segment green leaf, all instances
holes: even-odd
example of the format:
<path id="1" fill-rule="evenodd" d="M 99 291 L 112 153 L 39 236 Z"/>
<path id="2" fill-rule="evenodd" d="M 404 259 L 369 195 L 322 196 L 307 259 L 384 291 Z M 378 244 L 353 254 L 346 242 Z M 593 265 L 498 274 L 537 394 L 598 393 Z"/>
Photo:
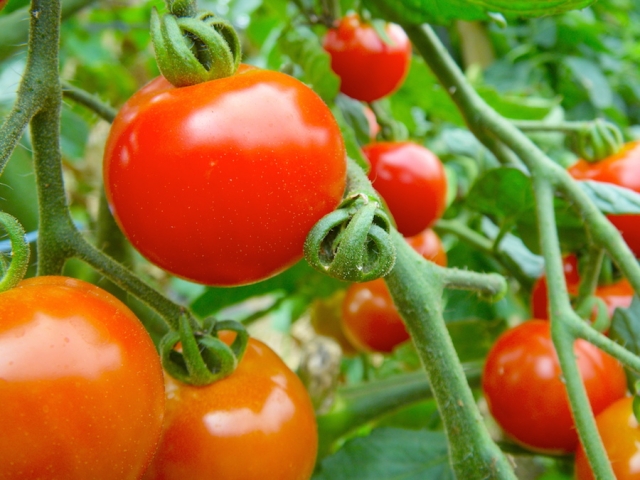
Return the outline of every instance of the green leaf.
<path id="1" fill-rule="evenodd" d="M 605 109 L 611 106 L 613 102 L 613 92 L 605 75 L 597 64 L 585 58 L 567 56 L 564 60 L 565 64 L 569 67 L 576 80 L 584 87 L 588 94 L 591 103 L 598 109 Z"/>
<path id="2" fill-rule="evenodd" d="M 325 459 L 321 464 L 319 472 L 313 476 L 313 480 L 388 480 L 393 479 L 414 480 L 435 479 L 442 480 L 453 479 L 454 477 L 449 465 L 446 439 L 444 433 L 440 432 L 405 430 L 393 428 L 380 428 L 372 431 L 368 436 L 353 439 L 335 454 Z"/>
<path id="3" fill-rule="evenodd" d="M 570 10 L 583 9 L 591 4 L 596 0 L 468 0 L 468 4 L 485 8 L 488 11 L 501 13 L 509 16 L 513 15 L 521 17 L 535 17 L 559 14 Z"/>
<path id="4" fill-rule="evenodd" d="M 505 95 L 504 93 L 498 92 L 495 88 L 483 85 L 476 88 L 479 95 L 492 107 L 499 113 L 505 117 L 513 119 L 524 120 L 543 120 L 559 103 L 559 99 L 548 99 L 531 96 Z"/>
<path id="5" fill-rule="evenodd" d="M 604 214 L 640 214 L 640 194 L 632 190 L 608 183 L 586 180 L 588 181 L 579 181 L 578 184 L 581 188 Z"/>
<path id="6" fill-rule="evenodd" d="M 625 347 L 636 355 L 640 355 L 640 299 L 635 295 L 632 302 L 628 308 L 617 308 L 614 313 L 609 334 L 611 338 Z"/>
<path id="7" fill-rule="evenodd" d="M 288 56 L 293 62 L 301 67 L 303 73 L 300 79 L 314 89 L 326 103 L 332 103 L 338 92 L 340 81 L 337 75 L 331 70 L 329 54 L 322 48 L 318 36 L 307 27 L 299 27 L 288 30 L 280 40 L 280 46 L 282 53 Z"/>
<path id="8" fill-rule="evenodd" d="M 346 123 L 353 131 L 357 140 L 360 145 L 365 145 L 371 142 L 369 124 L 364 112 L 364 107 L 362 103 L 347 96 L 340 93 L 336 98 L 335 103 L 340 110 Z"/>
<path id="9" fill-rule="evenodd" d="M 446 25 L 457 19 L 472 21 L 473 20 L 487 20 L 491 18 L 482 7 L 473 5 L 468 1 L 462 0 L 364 0 L 364 4 L 372 13 L 376 17 L 400 24 L 417 24 L 428 23 Z"/>
<path id="10" fill-rule="evenodd" d="M 447 328 L 451 337 L 459 357 L 460 361 L 465 362 L 484 359 L 500 334 L 505 330 L 506 326 L 505 322 L 500 319 L 489 320 L 479 319 L 466 319 L 447 323 Z"/>

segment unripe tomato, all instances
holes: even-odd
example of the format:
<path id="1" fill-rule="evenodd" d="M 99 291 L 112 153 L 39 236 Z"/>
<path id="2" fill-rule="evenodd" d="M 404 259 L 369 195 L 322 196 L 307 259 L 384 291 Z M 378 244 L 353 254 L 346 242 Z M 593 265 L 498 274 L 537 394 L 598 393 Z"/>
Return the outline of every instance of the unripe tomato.
<path id="1" fill-rule="evenodd" d="M 591 163 L 580 160 L 568 169 L 572 177 L 578 180 L 593 180 L 608 183 L 627 188 L 640 193 L 640 141 L 626 143 L 619 152 L 595 163 Z M 620 232 L 623 238 L 636 257 L 640 257 L 640 215 L 608 215 L 607 217 Z"/>
<path id="2" fill-rule="evenodd" d="M 173 274 L 198 283 L 225 286 L 256 282 L 276 274 L 302 258 L 304 240 L 315 223 L 335 208 L 341 200 L 346 180 L 346 155 L 339 128 L 328 107 L 312 90 L 297 80 L 282 73 L 242 66 L 234 76 L 177 89 L 160 76 L 138 92 L 123 106 L 114 122 L 107 142 L 104 159 L 105 189 L 116 219 L 129 240 L 150 261 Z"/>
<path id="3" fill-rule="evenodd" d="M 532 450 L 553 454 L 564 454 L 572 452 L 576 448 L 578 440 L 559 363 L 551 338 L 549 321 L 531 320 L 509 330 L 500 336 L 490 351 L 485 364 L 482 383 L 483 391 L 492 415 L 505 432 L 516 442 Z M 615 359 L 584 340 L 579 339 L 574 342 L 574 352 L 592 410 L 595 416 L 617 400 L 626 395 L 626 378 L 623 368 Z"/>
<path id="4" fill-rule="evenodd" d="M 313 472 L 318 444 L 315 414 L 307 392 L 299 379 L 270 348 L 258 340 L 251 338 L 244 355 L 233 374 L 208 386 L 198 387 L 184 384 L 166 376 L 166 413 L 162 440 L 153 461 L 144 478 L 148 480 L 308 480 Z M 219 337 L 230 345 L 234 335 L 224 331 Z"/>
<path id="5" fill-rule="evenodd" d="M 633 398 L 627 397 L 619 400 L 609 406 L 596 417 L 596 423 L 608 458 L 610 462 L 617 480 L 640 480 L 640 430 L 632 410 Z M 579 445 L 575 457 L 575 474 L 577 480 L 595 480 L 582 445 Z"/>
<path id="6" fill-rule="evenodd" d="M 387 205 L 396 222 L 398 231 L 406 237 L 416 235 L 426 229 L 442 216 L 446 208 L 447 182 L 444 168 L 437 156 L 424 147 L 413 142 L 377 142 L 362 148 L 371 165 L 368 177 Z"/>
<path id="7" fill-rule="evenodd" d="M 348 288 L 342 304 L 342 330 L 350 342 L 359 350 L 389 353 L 398 345 L 409 339 L 409 335 L 384 281 L 382 278 L 373 281 L 353 284 Z M 446 267 L 446 255 L 439 238 L 432 230 L 426 230 L 415 237 L 405 239 L 414 249 L 426 259 Z"/>
<path id="8" fill-rule="evenodd" d="M 408 71 L 411 55 L 411 45 L 407 36 L 400 26 L 387 23 L 384 30 L 390 42 L 385 42 L 370 24 L 363 23 L 357 14 L 350 14 L 338 21 L 337 27 L 329 29 L 323 40 L 323 47 L 331 56 L 331 68 L 341 78 L 340 91 L 355 99 L 367 102 L 371 102 L 391 94 L 401 85 Z"/>
<path id="9" fill-rule="evenodd" d="M 631 304 L 635 292 L 629 282 L 625 279 L 618 280 L 618 282 L 608 285 L 597 286 L 594 295 L 602 299 L 607 307 L 609 317 L 612 317 L 616 308 L 628 308 Z M 531 306 L 534 318 L 543 319 L 549 319 L 548 308 L 548 293 L 546 281 L 546 277 L 544 276 L 537 280 L 532 291 Z M 577 295 L 580 281 L 577 266 L 577 258 L 573 255 L 568 255 L 563 260 L 563 264 L 568 292 L 571 295 Z"/>
<path id="10" fill-rule="evenodd" d="M 160 359 L 148 334 L 133 313 L 116 298 L 97 287 L 79 280 L 62 277 L 37 277 L 21 282 L 17 287 L 0 294 L 0 426 L 0 478 L 5 480 L 46 479 L 69 480 L 104 479 L 139 479 L 151 459 L 160 438 L 164 411 L 164 387 Z"/>

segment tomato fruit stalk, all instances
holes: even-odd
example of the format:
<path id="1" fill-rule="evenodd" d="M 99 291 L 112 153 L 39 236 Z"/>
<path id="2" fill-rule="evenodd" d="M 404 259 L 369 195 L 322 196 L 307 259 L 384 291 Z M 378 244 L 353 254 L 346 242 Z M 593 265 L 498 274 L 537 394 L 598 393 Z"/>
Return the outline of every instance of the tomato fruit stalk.
<path id="1" fill-rule="evenodd" d="M 164 387 L 160 359 L 150 338 L 140 322 L 128 308 L 113 296 L 93 285 L 74 279 L 62 277 L 36 277 L 22 282 L 16 287 L 0 294 L 0 356 L 0 423 L 4 427 L 0 439 L 0 479 L 55 479 L 66 480 L 105 479 L 138 479 L 150 461 L 160 438 L 164 409 Z"/>
<path id="2" fill-rule="evenodd" d="M 341 78 L 340 91 L 352 98 L 367 102 L 371 102 L 391 94 L 401 85 L 408 71 L 411 55 L 411 44 L 407 36 L 400 26 L 393 24 L 386 24 L 384 28 L 388 41 L 382 40 L 372 25 L 362 22 L 358 14 L 351 14 L 339 20 L 336 26 L 328 30 L 323 40 L 323 47 L 331 55 L 331 68 Z"/>
<path id="3" fill-rule="evenodd" d="M 158 77 L 140 90 L 123 106 L 113 124 L 107 143 L 104 159 L 105 189 L 116 219 L 129 240 L 150 261 L 174 275 L 202 284 L 228 286 L 256 282 L 274 275 L 292 265 L 302 257 L 304 239 L 315 223 L 335 208 L 341 200 L 346 180 L 345 150 L 338 126 L 329 109 L 313 91 L 297 80 L 281 73 L 241 65 L 236 75 L 187 87 L 175 88 L 162 77 Z"/>
<path id="4" fill-rule="evenodd" d="M 578 440 L 558 359 L 551 338 L 549 321 L 531 320 L 509 330 L 500 336 L 488 354 L 484 368 L 482 386 L 491 414 L 502 428 L 514 441 L 532 450 L 554 454 L 564 454 L 572 452 L 577 446 Z M 592 410 L 596 415 L 626 394 L 626 378 L 623 368 L 615 359 L 584 340 L 579 339 L 574 342 L 574 350 L 580 372 Z"/>
<path id="5" fill-rule="evenodd" d="M 313 471 L 317 450 L 317 431 L 314 410 L 307 392 L 299 379 L 271 349 L 258 340 L 250 338 L 247 348 L 238 366 L 232 375 L 202 388 L 184 384 L 166 376 L 166 414 L 163 437 L 153 462 L 144 478 L 148 480 L 198 480 L 213 479 L 236 480 L 309 480 Z M 229 345 L 234 335 L 223 331 L 219 337 Z"/>

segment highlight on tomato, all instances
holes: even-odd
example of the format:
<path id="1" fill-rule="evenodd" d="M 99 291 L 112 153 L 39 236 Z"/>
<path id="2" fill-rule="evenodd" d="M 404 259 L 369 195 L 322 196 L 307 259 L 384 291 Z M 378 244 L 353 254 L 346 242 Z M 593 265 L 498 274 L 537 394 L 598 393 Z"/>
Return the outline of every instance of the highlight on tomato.
<path id="1" fill-rule="evenodd" d="M 403 320 L 395 306 L 384 279 L 380 278 L 373 281 L 353 284 L 347 289 L 342 305 L 342 330 L 351 344 L 361 351 L 370 351 L 384 353 L 390 353 L 397 346 L 410 338 Z M 432 261 L 441 266 L 446 266 L 446 253 L 440 240 L 436 233 L 429 229 L 416 236 L 404 239 L 427 260 Z"/>
<path id="2" fill-rule="evenodd" d="M 0 423 L 3 428 L 0 437 L 0 477 L 4 479 L 44 479 L 87 480 L 139 479 L 151 459 L 160 438 L 164 411 L 164 387 L 160 359 L 148 334 L 140 322 L 126 306 L 104 290 L 82 281 L 66 277 L 44 276 L 22 281 L 18 286 L 0 294 L 0 350 L 2 354 L 0 365 Z"/>
<path id="3" fill-rule="evenodd" d="M 406 237 L 416 235 L 428 228 L 442 216 L 446 208 L 447 182 L 444 166 L 435 154 L 426 148 L 413 142 L 379 142 L 370 144 L 361 149 L 371 164 L 368 176 L 373 186 L 386 203 L 396 223 L 398 231 Z"/>
<path id="4" fill-rule="evenodd" d="M 308 480 L 312 475 L 318 447 L 317 429 L 314 410 L 308 394 L 300 380 L 267 345 L 251 337 L 247 348 L 235 371 L 230 376 L 203 387 L 190 386 L 166 376 L 166 413 L 162 440 L 152 463 L 144 477 L 145 480 L 205 480 L 214 479 L 237 480 Z M 233 339 L 233 334 L 223 331 L 219 337 L 229 345 Z"/>
<path id="5" fill-rule="evenodd" d="M 106 193 L 116 219 L 126 236 L 140 253 L 154 264 L 177 276 L 201 284 L 227 286 L 253 283 L 277 274 L 302 258 L 304 239 L 315 224 L 341 202 L 346 180 L 346 155 L 339 128 L 329 109 L 319 96 L 301 82 L 285 74 L 241 65 L 236 75 L 177 89 L 161 76 L 153 80 L 126 102 L 113 123 L 104 154 L 104 173 Z"/>
<path id="6" fill-rule="evenodd" d="M 575 450 L 578 440 L 559 363 L 551 338 L 549 322 L 542 320 L 530 320 L 507 331 L 500 336 L 489 352 L 483 371 L 482 388 L 491 414 L 507 435 L 517 443 L 532 450 L 549 454 L 568 454 Z M 574 353 L 593 413 L 597 415 L 617 400 L 624 397 L 626 392 L 626 378 L 623 368 L 619 362 L 593 345 L 579 338 L 574 344 Z"/>
<path id="7" fill-rule="evenodd" d="M 391 94 L 400 87 L 408 72 L 411 56 L 411 44 L 407 36 L 400 26 L 390 23 L 384 24 L 384 31 L 388 39 L 383 40 L 371 24 L 362 21 L 358 14 L 352 13 L 337 21 L 336 26 L 328 30 L 322 41 L 323 48 L 331 55 L 331 69 L 341 78 L 340 91 L 352 98 L 366 102 L 372 102 Z"/>
<path id="8" fill-rule="evenodd" d="M 640 480 L 640 464 L 638 460 L 640 456 L 640 428 L 632 410 L 633 397 L 625 397 L 612 404 L 596 417 L 596 424 L 608 458 L 610 462 L 617 480 Z M 583 447 L 579 445 L 576 451 L 575 460 L 575 480 L 595 480 L 590 467 Z"/>
<path id="9" fill-rule="evenodd" d="M 627 188 L 636 192 L 640 193 L 640 145 L 640 141 L 634 141 L 626 144 L 616 153 L 600 161 L 591 163 L 581 159 L 567 170 L 575 180 L 591 180 L 608 183 Z M 607 217 L 620 232 L 623 238 L 636 257 L 640 257 L 640 215 L 608 215 Z"/>
<path id="10" fill-rule="evenodd" d="M 628 280 L 622 279 L 610 285 L 599 285 L 594 292 L 595 296 L 602 299 L 606 306 L 609 317 L 612 317 L 616 308 L 628 308 L 631 304 L 634 295 L 634 291 Z M 535 283 L 532 291 L 531 300 L 531 304 L 532 314 L 534 318 L 543 319 L 549 319 L 548 307 L 549 303 L 548 296 L 548 290 L 545 276 L 541 276 Z M 568 293 L 574 296 L 578 294 L 580 279 L 577 259 L 575 255 L 568 255 L 563 258 L 563 266 Z"/>

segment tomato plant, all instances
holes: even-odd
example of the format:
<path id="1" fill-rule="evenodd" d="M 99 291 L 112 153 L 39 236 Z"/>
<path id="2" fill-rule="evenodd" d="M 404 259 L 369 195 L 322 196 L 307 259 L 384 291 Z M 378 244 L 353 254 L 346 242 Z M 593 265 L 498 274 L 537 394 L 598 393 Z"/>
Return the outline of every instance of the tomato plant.
<path id="1" fill-rule="evenodd" d="M 363 151 L 372 166 L 368 175 L 375 189 L 379 192 L 394 218 L 399 232 L 406 236 L 416 235 L 427 228 L 440 218 L 446 207 L 447 183 L 444 167 L 438 158 L 429 150 L 422 146 L 412 142 L 377 142 L 363 147 Z"/>
<path id="2" fill-rule="evenodd" d="M 516 442 L 530 449 L 550 453 L 571 453 L 575 448 L 578 441 L 558 360 L 551 338 L 549 321 L 531 320 L 507 331 L 496 341 L 488 355 L 483 372 L 482 388 L 492 415 L 505 432 Z M 581 376 L 594 414 L 598 414 L 612 403 L 626 395 L 626 378 L 623 368 L 615 359 L 584 340 L 578 338 L 573 346 Z"/>
<path id="3" fill-rule="evenodd" d="M 2 434 L 0 438 L 0 462 L 3 479 L 41 478 L 72 479 L 137 479 L 149 463 L 160 437 L 164 408 L 164 386 L 159 358 L 148 334 L 133 313 L 117 299 L 99 288 L 82 281 L 64 277 L 44 276 L 26 280 L 0 295 L 0 350 L 2 354 L 0 365 L 0 393 Z"/>
<path id="4" fill-rule="evenodd" d="M 334 28 L 329 29 L 323 39 L 323 47 L 331 56 L 331 68 L 340 78 L 340 91 L 355 99 L 367 102 L 371 102 L 391 94 L 400 86 L 408 71 L 411 54 L 411 44 L 400 26 L 390 23 L 385 25 L 384 30 L 388 39 L 382 39 L 371 24 L 363 22 L 357 14 L 350 14 L 340 20 Z"/>
<path id="5" fill-rule="evenodd" d="M 270 348 L 258 340 L 251 338 L 241 361 L 232 375 L 205 387 L 197 387 L 183 384 L 167 376 L 166 381 L 167 402 L 163 436 L 155 457 L 144 478 L 150 480 L 190 479 L 195 480 L 218 478 L 227 480 L 248 480 L 269 478 L 275 480 L 308 480 L 313 470 L 317 449 L 317 429 L 314 411 L 307 392 L 299 379 Z M 234 335 L 223 331 L 219 338 L 230 344 Z"/>
<path id="6" fill-rule="evenodd" d="M 104 174 L 106 191 L 115 216 L 128 239 L 150 261 L 176 275 L 195 282 L 213 285 L 235 285 L 256 282 L 280 272 L 300 259 L 304 240 L 313 225 L 339 204 L 345 185 L 346 166 L 344 145 L 337 125 L 329 109 L 315 93 L 296 79 L 280 73 L 242 66 L 238 73 L 232 76 L 188 87 L 175 88 L 162 77 L 158 77 L 134 95 L 121 109 L 112 127 L 105 151 Z"/>
<path id="7" fill-rule="evenodd" d="M 634 293 L 633 289 L 625 278 L 609 285 L 603 285 L 597 286 L 594 295 L 602 299 L 606 305 L 609 317 L 612 317 L 616 308 L 628 308 L 631 304 Z M 534 285 L 531 298 L 531 307 L 533 317 L 539 319 L 548 319 L 548 293 L 546 279 L 544 275 L 538 279 Z M 578 270 L 577 258 L 573 255 L 568 255 L 563 260 L 563 265 L 568 292 L 571 295 L 577 295 L 580 281 Z"/>
<path id="8" fill-rule="evenodd" d="M 593 163 L 580 160 L 569 168 L 569 172 L 576 180 L 593 180 L 613 184 L 630 189 L 636 192 L 640 192 L 640 152 L 640 141 L 626 143 L 620 151 L 600 161 Z M 636 257 L 640 257 L 640 224 L 638 215 L 609 215 L 608 218 L 616 228 L 620 231 L 623 238 Z"/>
<path id="9" fill-rule="evenodd" d="M 596 423 L 617 480 L 640 480 L 640 465 L 637 460 L 640 456 L 640 428 L 632 410 L 633 397 L 627 397 L 619 400 L 609 406 L 596 417 Z M 582 445 L 579 445 L 575 456 L 575 474 L 577 480 L 593 480 L 594 478 Z"/>
<path id="10" fill-rule="evenodd" d="M 426 259 L 444 267 L 447 265 L 447 254 L 438 235 L 431 229 L 427 229 L 411 237 L 405 237 L 405 239 L 412 248 Z"/>

